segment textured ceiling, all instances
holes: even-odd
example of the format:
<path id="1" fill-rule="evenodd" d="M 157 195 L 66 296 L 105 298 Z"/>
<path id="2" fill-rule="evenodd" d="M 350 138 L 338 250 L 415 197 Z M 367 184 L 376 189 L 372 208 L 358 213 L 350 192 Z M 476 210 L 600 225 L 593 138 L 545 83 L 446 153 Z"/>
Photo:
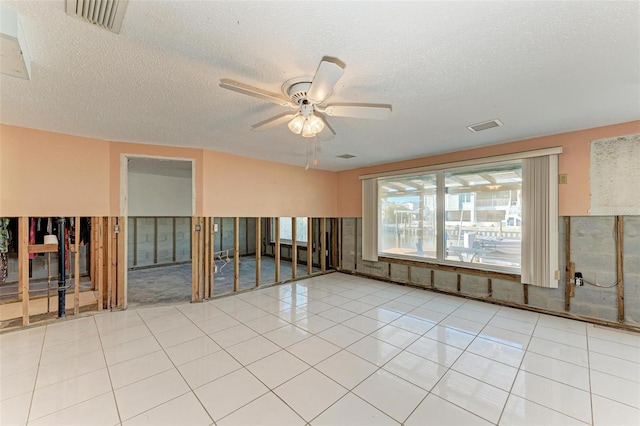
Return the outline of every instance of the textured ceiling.
<path id="1" fill-rule="evenodd" d="M 221 78 L 229 78 L 278 93 L 285 79 L 314 74 L 322 56 L 337 57 L 346 64 L 344 76 L 338 83 L 329 102 L 392 103 L 391 117 L 385 121 L 333 117 L 329 120 L 337 135 L 331 140 L 318 142 L 319 168 L 338 170 L 640 119 L 640 2 L 335 2 L 153 1 L 131 0 L 119 35 L 65 15 L 65 1 L 1 1 L 20 13 L 32 59 L 31 82 L 0 75 L 1 123 L 102 139 L 205 148 L 301 166 L 305 166 L 306 140 L 289 132 L 285 124 L 264 132 L 252 133 L 249 126 L 288 110 L 282 107 L 217 87 Z M 473 135 L 465 126 L 498 117 L 505 125 Z M 357 156 L 348 160 L 335 157 L 347 153 Z"/>

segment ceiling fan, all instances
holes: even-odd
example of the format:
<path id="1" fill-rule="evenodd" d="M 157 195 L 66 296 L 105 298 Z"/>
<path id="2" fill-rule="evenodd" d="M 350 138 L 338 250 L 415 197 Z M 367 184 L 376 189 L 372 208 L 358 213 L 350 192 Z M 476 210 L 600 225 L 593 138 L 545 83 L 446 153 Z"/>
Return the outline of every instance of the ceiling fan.
<path id="1" fill-rule="evenodd" d="M 220 79 L 220 87 L 293 109 L 293 112 L 286 112 L 251 126 L 252 131 L 263 131 L 288 122 L 289 129 L 295 134 L 299 134 L 307 138 L 313 137 L 327 127 L 334 136 L 336 134 L 326 120 L 326 116 L 374 119 L 387 119 L 392 108 L 390 104 L 348 103 L 323 104 L 332 93 L 333 88 L 344 73 L 344 64 L 335 58 L 323 57 L 314 77 L 299 77 L 286 81 L 282 86 L 282 95 L 271 92 L 229 79 Z"/>

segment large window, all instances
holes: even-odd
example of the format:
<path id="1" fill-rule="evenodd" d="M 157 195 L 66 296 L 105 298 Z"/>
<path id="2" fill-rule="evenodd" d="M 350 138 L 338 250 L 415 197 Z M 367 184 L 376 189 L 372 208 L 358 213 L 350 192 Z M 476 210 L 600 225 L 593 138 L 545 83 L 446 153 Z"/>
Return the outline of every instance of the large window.
<path id="1" fill-rule="evenodd" d="M 377 179 L 378 232 L 378 255 L 387 257 L 422 258 L 484 269 L 501 270 L 509 272 L 519 272 L 521 264 L 522 220 L 522 161 L 512 161 L 446 169 L 422 174 L 411 174 L 403 176 L 383 177 Z"/>
<path id="2" fill-rule="evenodd" d="M 281 243 L 286 243 L 291 244 L 293 239 L 292 224 L 292 217 L 280 217 L 280 239 Z M 308 238 L 307 217 L 296 217 L 296 242 L 299 244 L 306 245 Z M 275 242 L 275 227 L 272 222 L 272 234 L 271 239 Z"/>

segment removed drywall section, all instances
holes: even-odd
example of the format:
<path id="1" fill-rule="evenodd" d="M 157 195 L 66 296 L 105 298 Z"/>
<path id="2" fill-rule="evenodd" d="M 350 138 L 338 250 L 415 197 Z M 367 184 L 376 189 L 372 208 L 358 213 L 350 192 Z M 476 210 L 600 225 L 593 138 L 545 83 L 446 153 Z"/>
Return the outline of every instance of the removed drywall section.
<path id="1" fill-rule="evenodd" d="M 560 218 L 559 241 L 559 263 L 561 274 L 559 287 L 554 289 L 532 286 L 525 287 L 514 279 L 492 277 L 489 287 L 489 277 L 474 274 L 441 270 L 436 267 L 411 265 L 411 284 L 422 287 L 430 288 L 433 276 L 434 289 L 488 301 L 533 307 L 562 315 L 568 315 L 610 323 L 617 323 L 618 308 L 616 279 L 616 250 L 615 217 L 578 216 L 571 217 L 569 233 L 566 228 L 564 218 Z M 640 326 L 640 216 L 624 216 L 623 250 L 624 254 L 624 324 L 634 327 Z M 403 284 L 408 282 L 408 272 L 406 264 L 363 261 L 358 247 L 362 226 L 357 218 L 342 218 L 343 272 L 361 274 Z M 568 235 L 571 239 L 571 261 L 575 263 L 576 271 L 582 272 L 586 282 L 584 286 L 575 289 L 575 296 L 570 298 L 570 310 L 565 312 L 565 258 L 564 247 Z"/>

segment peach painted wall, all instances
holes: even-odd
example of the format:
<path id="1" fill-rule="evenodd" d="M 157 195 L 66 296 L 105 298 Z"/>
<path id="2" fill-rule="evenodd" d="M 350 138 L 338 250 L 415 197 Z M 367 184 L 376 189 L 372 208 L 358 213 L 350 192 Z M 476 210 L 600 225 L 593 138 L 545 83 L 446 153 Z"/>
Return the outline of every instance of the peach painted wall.
<path id="1" fill-rule="evenodd" d="M 337 173 L 315 170 L 309 170 L 299 167 L 243 157 L 225 153 L 204 150 L 204 215 L 224 217 L 236 216 L 245 217 L 303 216 L 316 217 L 335 217 L 337 210 L 337 200 L 336 193 Z"/>
<path id="2" fill-rule="evenodd" d="M 0 216 L 67 216 L 78 215 L 82 216 L 107 215 L 109 211 L 109 142 L 63 134 L 5 125 L 0 125 Z"/>
<path id="3" fill-rule="evenodd" d="M 110 215 L 117 216 L 121 215 L 120 176 L 120 167 L 121 154 L 126 154 L 140 156 L 160 157 L 187 160 L 195 160 L 195 173 L 194 180 L 195 184 L 196 210 L 195 215 L 202 215 L 203 207 L 202 196 L 203 192 L 203 149 L 196 149 L 144 144 L 117 142 L 110 142 L 109 147 L 110 181 Z"/>
<path id="4" fill-rule="evenodd" d="M 589 185 L 590 173 L 590 141 L 624 135 L 640 133 L 640 120 L 626 123 L 542 137 L 433 156 L 351 170 L 338 173 L 338 217 L 358 217 L 362 216 L 361 184 L 359 176 L 368 174 L 399 170 L 465 160 L 559 146 L 563 147 L 563 152 L 559 157 L 559 174 L 568 174 L 568 184 L 559 185 L 559 208 L 561 216 L 583 216 L 589 214 L 590 200 L 590 189 Z"/>

